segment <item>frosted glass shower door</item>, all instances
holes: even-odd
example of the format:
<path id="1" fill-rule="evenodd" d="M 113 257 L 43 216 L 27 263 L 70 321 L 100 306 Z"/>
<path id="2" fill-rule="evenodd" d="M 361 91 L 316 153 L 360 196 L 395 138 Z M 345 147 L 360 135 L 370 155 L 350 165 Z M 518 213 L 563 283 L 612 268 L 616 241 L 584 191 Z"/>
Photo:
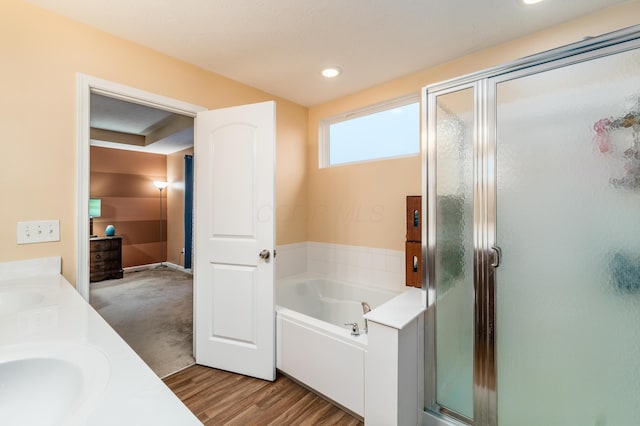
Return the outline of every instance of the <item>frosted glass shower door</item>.
<path id="1" fill-rule="evenodd" d="M 473 419 L 473 303 L 474 299 L 473 270 L 473 216 L 474 128 L 474 88 L 468 88 L 435 96 L 435 128 L 436 196 L 429 201 L 435 203 L 435 261 L 432 280 L 435 284 L 436 304 L 435 313 L 436 403 L 440 407 L 469 419 Z"/>
<path id="2" fill-rule="evenodd" d="M 502 262 L 496 270 L 497 384 L 498 423 L 502 426 L 565 426 L 569 425 L 614 426 L 640 425 L 640 54 L 636 49 L 533 74 L 517 74 L 495 78 L 496 87 L 496 242 L 502 249 Z"/>

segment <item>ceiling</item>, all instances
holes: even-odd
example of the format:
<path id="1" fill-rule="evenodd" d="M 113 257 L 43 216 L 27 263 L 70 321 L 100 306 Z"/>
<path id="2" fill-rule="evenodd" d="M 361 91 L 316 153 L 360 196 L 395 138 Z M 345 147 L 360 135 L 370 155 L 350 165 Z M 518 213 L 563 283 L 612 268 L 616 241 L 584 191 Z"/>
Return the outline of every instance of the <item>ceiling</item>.
<path id="1" fill-rule="evenodd" d="M 92 93 L 90 100 L 90 133 L 91 145 L 117 149 L 121 149 L 167 155 L 193 146 L 194 136 L 194 127 L 193 118 L 180 115 L 146 106 Z"/>
<path id="2" fill-rule="evenodd" d="M 63 15 L 270 93 L 306 106 L 311 106 L 346 95 L 557 24 L 626 1 L 622 0 L 549 0 L 526 7 L 516 0 L 172 0 L 25 0 Z M 337 78 L 329 80 L 320 75 L 320 69 L 328 65 L 338 65 L 344 72 Z"/>

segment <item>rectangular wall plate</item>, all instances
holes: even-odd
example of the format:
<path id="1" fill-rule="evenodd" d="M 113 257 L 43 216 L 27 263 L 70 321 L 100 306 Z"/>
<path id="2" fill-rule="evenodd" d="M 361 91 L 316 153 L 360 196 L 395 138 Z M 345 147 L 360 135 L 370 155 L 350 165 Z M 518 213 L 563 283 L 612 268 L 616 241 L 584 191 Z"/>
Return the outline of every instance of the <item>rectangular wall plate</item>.
<path id="1" fill-rule="evenodd" d="M 25 221 L 17 223 L 17 244 L 27 244 L 60 241 L 59 220 L 44 220 L 42 221 Z"/>

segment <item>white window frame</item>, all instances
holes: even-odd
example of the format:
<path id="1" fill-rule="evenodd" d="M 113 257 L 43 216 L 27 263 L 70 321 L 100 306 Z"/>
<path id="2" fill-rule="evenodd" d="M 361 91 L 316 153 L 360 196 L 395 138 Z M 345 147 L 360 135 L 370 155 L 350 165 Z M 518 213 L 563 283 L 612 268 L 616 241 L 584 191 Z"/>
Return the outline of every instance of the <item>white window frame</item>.
<path id="1" fill-rule="evenodd" d="M 418 92 L 378 103 L 325 118 L 320 120 L 319 127 L 319 168 L 326 168 L 375 161 L 380 161 L 420 155 L 419 151 L 415 154 L 382 157 L 332 165 L 330 163 L 330 126 L 334 124 L 393 109 L 416 103 L 420 103 L 420 95 Z M 417 125 L 420 126 L 419 117 Z M 419 147 L 420 142 L 419 139 L 417 142 Z"/>

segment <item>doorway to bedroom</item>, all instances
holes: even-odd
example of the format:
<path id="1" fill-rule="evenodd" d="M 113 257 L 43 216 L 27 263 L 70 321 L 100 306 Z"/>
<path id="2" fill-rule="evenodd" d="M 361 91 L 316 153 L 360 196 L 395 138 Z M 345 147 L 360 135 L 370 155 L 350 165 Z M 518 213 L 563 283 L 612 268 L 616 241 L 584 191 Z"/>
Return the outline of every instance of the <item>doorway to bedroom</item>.
<path id="1" fill-rule="evenodd" d="M 193 186 L 193 143 L 194 117 L 112 96 L 92 90 L 89 96 L 89 133 L 87 186 L 90 208 L 88 258 L 88 294 L 90 303 L 160 378 L 194 364 L 193 347 L 193 277 L 191 273 Z"/>

